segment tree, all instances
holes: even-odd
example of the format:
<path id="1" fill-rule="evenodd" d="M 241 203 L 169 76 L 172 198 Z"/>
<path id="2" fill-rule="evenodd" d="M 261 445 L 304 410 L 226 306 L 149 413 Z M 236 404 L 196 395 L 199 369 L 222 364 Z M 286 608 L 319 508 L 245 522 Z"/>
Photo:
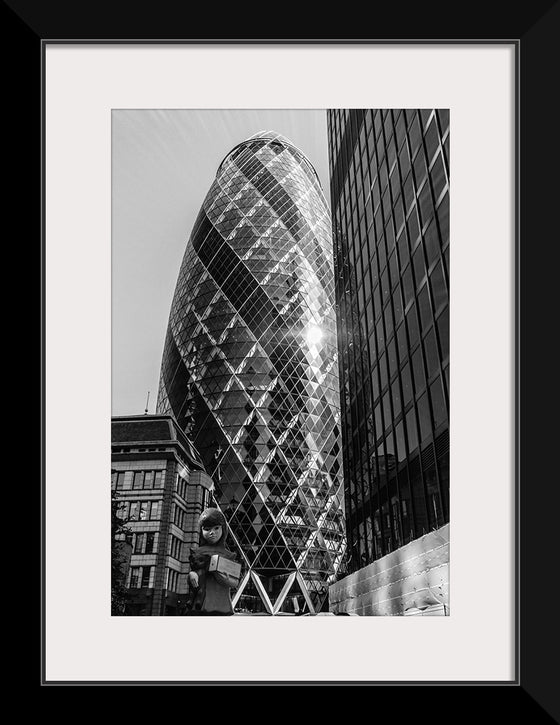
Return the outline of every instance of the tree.
<path id="1" fill-rule="evenodd" d="M 126 525 L 130 519 L 123 519 L 118 515 L 121 504 L 117 490 L 111 490 L 111 615 L 124 616 L 128 595 L 128 590 L 126 586 L 126 578 L 130 559 L 132 530 Z"/>

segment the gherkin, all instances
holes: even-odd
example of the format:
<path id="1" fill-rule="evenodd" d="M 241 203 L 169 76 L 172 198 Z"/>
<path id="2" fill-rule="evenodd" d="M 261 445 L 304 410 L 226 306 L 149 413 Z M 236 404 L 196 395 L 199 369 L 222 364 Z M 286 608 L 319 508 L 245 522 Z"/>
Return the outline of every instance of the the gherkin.
<path id="1" fill-rule="evenodd" d="M 328 586 L 340 572 L 345 552 L 342 470 L 340 444 L 340 416 L 331 219 L 317 175 L 306 156 L 282 135 L 262 131 L 236 146 L 223 160 L 194 225 L 181 266 L 172 305 L 162 362 L 157 411 L 172 414 L 190 434 L 215 482 L 215 499 L 229 521 L 230 537 L 244 562 L 244 577 L 233 599 L 239 611 L 319 611 L 328 605 Z"/>

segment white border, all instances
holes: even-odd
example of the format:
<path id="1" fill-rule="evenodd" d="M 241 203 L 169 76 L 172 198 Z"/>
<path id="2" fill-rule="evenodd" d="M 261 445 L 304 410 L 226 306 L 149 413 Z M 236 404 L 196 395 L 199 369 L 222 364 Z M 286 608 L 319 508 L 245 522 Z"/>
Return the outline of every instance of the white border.
<path id="1" fill-rule="evenodd" d="M 514 277 L 514 48 L 506 45 L 206 46 L 46 45 L 46 67 L 46 677 L 47 681 L 225 681 L 353 681 L 512 680 L 514 676 L 514 499 L 513 449 Z M 109 612 L 109 537 L 107 501 L 110 442 L 111 108 L 212 108 L 445 107 L 451 114 L 451 617 L 215 618 L 207 628 L 191 618 L 111 618 Z"/>

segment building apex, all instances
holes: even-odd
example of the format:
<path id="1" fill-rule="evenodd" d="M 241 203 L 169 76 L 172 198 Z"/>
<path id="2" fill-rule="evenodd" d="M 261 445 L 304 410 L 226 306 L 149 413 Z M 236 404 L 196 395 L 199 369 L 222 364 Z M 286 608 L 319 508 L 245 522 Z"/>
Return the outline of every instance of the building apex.
<path id="1" fill-rule="evenodd" d="M 225 162 L 238 150 L 244 146 L 249 146 L 256 142 L 266 142 L 262 145 L 268 144 L 272 146 L 277 145 L 292 149 L 311 170 L 321 188 L 321 183 L 315 168 L 304 152 L 285 136 L 273 130 L 261 130 L 237 144 L 230 150 L 218 166 L 217 173 L 218 176 Z"/>

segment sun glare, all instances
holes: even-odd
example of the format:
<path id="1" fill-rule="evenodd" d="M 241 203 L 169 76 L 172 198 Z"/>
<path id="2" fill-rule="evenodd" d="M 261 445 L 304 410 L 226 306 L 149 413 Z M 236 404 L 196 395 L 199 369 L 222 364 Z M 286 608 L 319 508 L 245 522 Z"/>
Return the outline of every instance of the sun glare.
<path id="1" fill-rule="evenodd" d="M 323 334 L 321 328 L 315 325 L 312 326 L 307 329 L 307 336 L 306 334 L 308 345 L 311 346 L 316 345 L 321 339 Z"/>

